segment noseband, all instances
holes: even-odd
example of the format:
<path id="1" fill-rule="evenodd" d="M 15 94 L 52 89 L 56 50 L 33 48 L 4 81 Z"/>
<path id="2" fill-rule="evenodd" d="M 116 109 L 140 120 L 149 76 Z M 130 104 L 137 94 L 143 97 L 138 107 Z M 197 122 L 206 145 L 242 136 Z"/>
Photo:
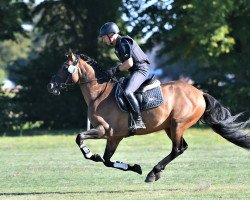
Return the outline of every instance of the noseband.
<path id="1" fill-rule="evenodd" d="M 66 89 L 66 91 L 68 86 L 72 86 L 74 84 L 72 80 L 72 76 L 73 75 L 69 74 L 65 82 L 64 83 L 60 83 L 59 87 L 63 89 Z M 72 65 L 75 66 L 78 64 L 80 57 L 81 56 L 77 55 L 75 60 L 73 61 Z M 68 61 L 66 61 L 63 66 L 64 67 L 66 68 L 69 67 Z M 57 75 L 57 76 L 61 77 L 58 75 Z"/>

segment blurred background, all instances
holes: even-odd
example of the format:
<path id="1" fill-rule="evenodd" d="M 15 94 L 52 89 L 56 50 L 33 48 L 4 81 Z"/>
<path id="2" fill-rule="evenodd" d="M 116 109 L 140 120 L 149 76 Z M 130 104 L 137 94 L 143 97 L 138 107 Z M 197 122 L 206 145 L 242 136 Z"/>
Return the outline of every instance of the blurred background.
<path id="1" fill-rule="evenodd" d="M 86 127 L 87 120 L 86 111 L 86 105 L 77 85 L 73 87 L 68 91 L 59 96 L 53 96 L 48 93 L 46 86 L 52 76 L 59 68 L 66 59 L 65 54 L 70 48 L 77 53 L 84 53 L 98 61 L 105 68 L 113 67 L 119 61 L 115 58 L 114 50 L 103 45 L 98 38 L 99 29 L 105 22 L 112 21 L 117 23 L 121 30 L 121 35 L 128 35 L 134 38 L 147 53 L 151 61 L 151 71 L 163 82 L 181 79 L 209 93 L 222 102 L 225 106 L 230 108 L 234 113 L 245 112 L 245 118 L 249 117 L 250 99 L 250 5 L 248 0 L 212 0 L 208 1 L 192 0 L 104 0 L 5 0 L 0 0 L 0 75 L 1 88 L 0 97 L 0 131 L 1 135 L 29 130 L 82 129 Z"/>

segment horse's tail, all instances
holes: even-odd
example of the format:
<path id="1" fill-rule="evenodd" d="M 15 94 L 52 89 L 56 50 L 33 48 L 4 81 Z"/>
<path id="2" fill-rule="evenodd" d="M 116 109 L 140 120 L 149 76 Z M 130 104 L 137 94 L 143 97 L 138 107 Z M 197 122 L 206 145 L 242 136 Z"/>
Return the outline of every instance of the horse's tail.
<path id="1" fill-rule="evenodd" d="M 229 110 L 220 104 L 220 102 L 210 95 L 206 93 L 203 94 L 206 104 L 206 109 L 201 119 L 207 124 L 217 133 L 227 140 L 233 143 L 234 144 L 246 149 L 250 150 L 250 134 L 247 133 L 242 130 L 248 125 L 249 121 L 250 120 L 243 122 L 236 122 L 237 118 L 241 115 L 241 113 L 237 115 L 233 116 L 231 114 Z"/>

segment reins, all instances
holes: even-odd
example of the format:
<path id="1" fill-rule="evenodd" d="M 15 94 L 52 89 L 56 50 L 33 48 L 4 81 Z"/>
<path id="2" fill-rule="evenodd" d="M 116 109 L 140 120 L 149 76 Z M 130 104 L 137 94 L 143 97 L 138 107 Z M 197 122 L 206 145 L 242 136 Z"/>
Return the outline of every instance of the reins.
<path id="1" fill-rule="evenodd" d="M 82 54 L 78 55 L 76 55 L 76 59 L 73 63 L 73 64 L 75 67 L 78 63 L 80 59 L 82 59 L 88 64 L 95 70 L 98 70 L 98 72 L 104 73 L 104 76 L 94 79 L 85 81 L 81 80 L 78 81 L 78 84 L 82 85 L 91 83 L 95 81 L 104 80 L 102 79 L 107 79 L 107 83 L 109 83 L 111 81 L 118 82 L 116 78 L 111 76 L 110 75 L 108 72 L 98 65 L 98 63 L 94 60 L 86 55 Z M 67 80 L 63 83 L 60 84 L 60 87 L 64 89 L 67 89 L 68 86 L 70 86 L 74 85 L 73 81 L 71 76 L 68 76 Z M 78 67 L 80 71 L 82 70 Z"/>
<path id="2" fill-rule="evenodd" d="M 60 86 L 62 88 L 67 89 L 67 86 L 70 86 L 74 85 L 74 84 L 71 77 L 69 75 L 67 79 L 65 82 L 66 83 L 61 83 Z"/>
<path id="3" fill-rule="evenodd" d="M 107 78 L 105 77 L 100 77 L 102 78 L 94 79 L 87 81 L 81 82 L 80 80 L 79 84 L 83 85 L 86 84 L 96 81 L 101 80 Z M 112 80 L 112 78 L 109 79 Z"/>
<path id="4" fill-rule="evenodd" d="M 88 64 L 92 67 L 97 70 L 99 70 L 99 72 L 101 72 L 105 74 L 106 75 L 99 78 L 94 79 L 86 81 L 80 81 L 79 84 L 86 84 L 96 81 L 106 79 L 108 79 L 107 83 L 108 81 L 109 83 L 112 79 L 114 82 L 114 78 L 109 75 L 108 72 L 101 67 L 100 67 L 96 61 L 89 57 L 83 54 L 80 54 L 79 57 L 81 58 Z"/>

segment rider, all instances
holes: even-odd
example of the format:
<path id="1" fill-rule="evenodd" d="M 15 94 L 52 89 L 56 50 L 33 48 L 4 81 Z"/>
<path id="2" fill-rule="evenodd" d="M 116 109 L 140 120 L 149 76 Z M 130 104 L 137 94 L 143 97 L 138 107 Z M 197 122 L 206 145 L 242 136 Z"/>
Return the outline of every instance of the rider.
<path id="1" fill-rule="evenodd" d="M 127 36 L 121 36 L 118 34 L 120 31 L 117 25 L 113 22 L 107 22 L 102 26 L 100 30 L 99 37 L 102 37 L 102 40 L 105 44 L 115 46 L 115 53 L 121 63 L 114 67 L 109 70 L 112 76 L 118 72 L 128 70 L 131 76 L 130 77 L 127 85 L 125 89 L 125 93 L 132 109 L 135 122 L 135 126 L 129 128 L 134 129 L 144 129 L 146 128 L 141 116 L 140 107 L 138 102 L 134 94 L 134 93 L 148 77 L 149 73 L 149 65 L 150 63 L 148 58 L 139 46 L 131 37 Z"/>

